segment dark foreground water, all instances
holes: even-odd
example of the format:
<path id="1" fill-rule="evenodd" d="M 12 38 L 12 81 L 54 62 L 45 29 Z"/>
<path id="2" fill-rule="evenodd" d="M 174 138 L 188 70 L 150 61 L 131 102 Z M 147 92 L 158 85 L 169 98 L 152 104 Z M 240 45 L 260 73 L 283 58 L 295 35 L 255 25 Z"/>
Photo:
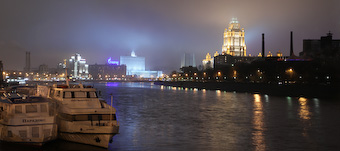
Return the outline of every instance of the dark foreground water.
<path id="1" fill-rule="evenodd" d="M 90 83 L 102 92 L 104 98 L 110 103 L 110 93 L 114 96 L 114 106 L 117 110 L 117 117 L 120 123 L 120 133 L 113 137 L 113 143 L 109 145 L 109 150 L 153 150 L 157 151 L 198 150 L 210 151 L 229 150 L 233 151 L 250 150 L 340 150 L 340 100 L 325 100 L 313 98 L 279 97 L 256 94 L 201 90 L 159 86 L 152 83 Z M 59 140 L 55 142 L 49 143 L 39 150 L 104 150 L 100 148 Z M 30 148 L 7 144 L 1 144 L 1 150 L 26 150 Z"/>

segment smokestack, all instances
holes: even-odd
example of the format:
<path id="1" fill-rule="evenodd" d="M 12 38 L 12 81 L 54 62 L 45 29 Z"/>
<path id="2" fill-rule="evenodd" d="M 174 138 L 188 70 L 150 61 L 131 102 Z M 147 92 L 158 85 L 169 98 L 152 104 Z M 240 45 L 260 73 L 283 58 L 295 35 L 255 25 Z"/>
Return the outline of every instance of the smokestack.
<path id="1" fill-rule="evenodd" d="M 24 70 L 27 72 L 31 71 L 30 70 L 30 52 L 27 51 L 26 54 L 26 65 Z"/>
<path id="2" fill-rule="evenodd" d="M 262 57 L 263 59 L 265 55 L 265 51 L 264 40 L 264 33 L 262 33 Z"/>
<path id="3" fill-rule="evenodd" d="M 291 57 L 294 53 L 293 52 L 293 33 L 291 30 L 290 37 L 290 55 Z"/>

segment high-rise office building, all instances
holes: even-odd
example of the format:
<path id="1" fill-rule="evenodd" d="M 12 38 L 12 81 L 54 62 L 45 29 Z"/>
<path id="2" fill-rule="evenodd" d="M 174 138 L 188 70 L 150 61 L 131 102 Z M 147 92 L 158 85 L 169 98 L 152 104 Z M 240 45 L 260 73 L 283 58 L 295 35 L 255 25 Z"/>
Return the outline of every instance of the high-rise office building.
<path id="1" fill-rule="evenodd" d="M 222 54 L 226 54 L 234 56 L 246 56 L 246 51 L 245 36 L 244 38 L 245 34 L 244 28 L 242 28 L 241 29 L 240 24 L 237 19 L 238 18 L 232 18 L 232 20 L 229 24 L 228 28 L 225 28 L 223 36 L 223 43 L 222 50 Z"/>
<path id="2" fill-rule="evenodd" d="M 76 53 L 73 57 L 72 55 L 70 60 L 69 58 L 69 66 L 71 73 L 67 73 L 70 74 L 72 74 L 72 78 L 79 79 L 83 79 L 88 78 L 88 73 L 89 75 L 88 68 L 88 64 L 86 64 L 86 59 L 81 58 L 80 54 Z"/>

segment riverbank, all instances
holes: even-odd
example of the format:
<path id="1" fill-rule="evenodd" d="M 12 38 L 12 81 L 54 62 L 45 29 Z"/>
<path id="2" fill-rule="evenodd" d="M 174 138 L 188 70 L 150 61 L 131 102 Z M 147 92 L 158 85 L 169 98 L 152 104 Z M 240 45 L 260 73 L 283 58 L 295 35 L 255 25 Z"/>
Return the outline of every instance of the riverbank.
<path id="1" fill-rule="evenodd" d="M 181 81 L 158 81 L 154 83 L 157 85 L 172 86 L 174 87 L 193 88 L 211 90 L 218 90 L 232 92 L 241 92 L 256 93 L 272 95 L 279 96 L 284 96 L 299 97 L 301 96 L 311 98 L 340 98 L 339 90 L 337 86 L 325 85 L 300 84 L 279 85 L 277 84 L 253 83 L 245 83 L 223 82 L 203 82 Z"/>

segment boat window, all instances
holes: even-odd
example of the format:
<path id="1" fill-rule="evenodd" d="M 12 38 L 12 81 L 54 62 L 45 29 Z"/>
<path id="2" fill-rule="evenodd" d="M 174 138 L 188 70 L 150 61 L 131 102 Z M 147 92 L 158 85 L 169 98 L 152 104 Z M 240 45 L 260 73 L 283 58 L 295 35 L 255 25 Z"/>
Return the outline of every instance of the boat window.
<path id="1" fill-rule="evenodd" d="M 22 138 L 27 138 L 27 130 L 19 130 L 19 136 Z"/>
<path id="2" fill-rule="evenodd" d="M 110 120 L 110 114 L 105 114 L 103 115 L 102 116 L 102 120 Z M 112 120 L 116 120 L 116 115 L 114 114 L 112 114 Z"/>
<path id="3" fill-rule="evenodd" d="M 86 92 L 74 92 L 75 98 L 86 98 Z"/>
<path id="4" fill-rule="evenodd" d="M 75 117 L 75 121 L 84 121 L 88 120 L 88 115 L 76 115 Z"/>
<path id="5" fill-rule="evenodd" d="M 36 113 L 37 111 L 37 105 L 26 105 L 26 113 Z"/>
<path id="6" fill-rule="evenodd" d="M 50 136 L 51 134 L 50 135 L 51 129 L 44 129 L 43 132 L 45 138 Z"/>
<path id="7" fill-rule="evenodd" d="M 32 127 L 32 137 L 35 138 L 39 138 L 39 127 Z"/>
<path id="8" fill-rule="evenodd" d="M 72 96 L 71 92 L 64 92 L 64 98 L 72 98 Z"/>
<path id="9" fill-rule="evenodd" d="M 47 105 L 45 104 L 40 104 L 40 108 L 41 112 L 47 112 Z"/>
<path id="10" fill-rule="evenodd" d="M 60 93 L 62 92 L 58 91 L 57 92 L 56 97 L 60 97 Z"/>
<path id="11" fill-rule="evenodd" d="M 50 97 L 53 97 L 54 95 L 54 90 L 51 89 L 50 93 Z"/>
<path id="12" fill-rule="evenodd" d="M 17 114 L 22 113 L 22 106 L 20 105 L 16 105 L 15 108 L 15 113 Z"/>
<path id="13" fill-rule="evenodd" d="M 97 98 L 96 92 L 87 92 L 87 98 Z"/>
<path id="14" fill-rule="evenodd" d="M 8 135 L 6 136 L 10 137 L 13 137 L 12 131 L 8 131 Z"/>
<path id="15" fill-rule="evenodd" d="M 102 120 L 102 115 L 92 115 L 92 120 L 97 121 L 98 120 Z"/>

